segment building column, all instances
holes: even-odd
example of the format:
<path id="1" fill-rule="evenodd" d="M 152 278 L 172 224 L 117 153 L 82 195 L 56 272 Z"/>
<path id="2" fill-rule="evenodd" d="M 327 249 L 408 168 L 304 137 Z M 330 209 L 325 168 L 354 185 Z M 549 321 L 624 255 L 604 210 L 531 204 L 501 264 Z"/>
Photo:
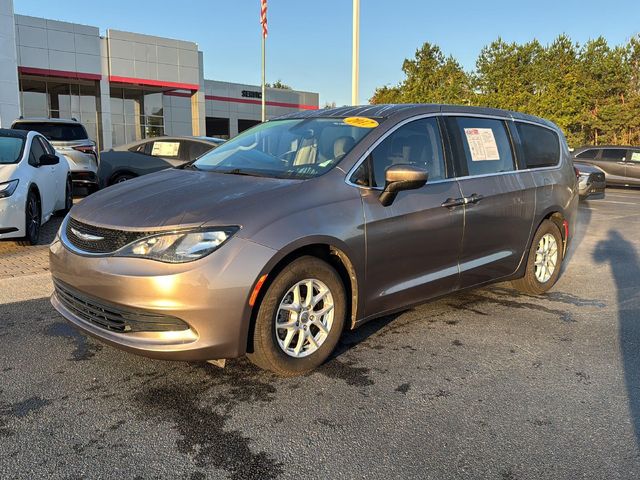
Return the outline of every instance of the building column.
<path id="1" fill-rule="evenodd" d="M 10 128 L 12 122 L 20 116 L 20 100 L 19 93 L 16 33 L 15 21 L 13 7 L 13 0 L 0 0 L 0 128 Z"/>
<path id="2" fill-rule="evenodd" d="M 206 135 L 206 114 L 204 74 L 203 59 L 203 52 L 198 51 L 199 79 L 199 91 L 192 93 L 191 100 L 192 134 L 195 136 L 202 136 Z"/>
<path id="3" fill-rule="evenodd" d="M 101 150 L 108 150 L 113 147 L 111 109 L 109 73 L 108 47 L 106 38 L 100 38 L 101 61 L 102 65 L 101 70 L 102 77 L 99 86 L 99 100 L 100 104 L 99 121 L 100 122 L 99 129 L 102 133 L 102 145 L 98 145 Z"/>

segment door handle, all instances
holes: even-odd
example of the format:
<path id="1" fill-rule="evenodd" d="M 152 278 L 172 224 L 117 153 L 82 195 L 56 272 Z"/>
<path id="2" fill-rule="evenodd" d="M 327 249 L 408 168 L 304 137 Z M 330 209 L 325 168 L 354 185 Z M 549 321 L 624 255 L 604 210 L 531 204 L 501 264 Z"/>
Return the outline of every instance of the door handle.
<path id="1" fill-rule="evenodd" d="M 628 163 L 625 161 L 620 161 L 615 163 L 617 163 L 617 164 L 621 165 L 625 165 Z"/>
<path id="2" fill-rule="evenodd" d="M 453 208 L 455 207 L 464 205 L 466 203 L 464 198 L 447 198 L 441 205 L 442 207 L 449 208 Z"/>
<path id="3" fill-rule="evenodd" d="M 475 194 L 475 193 L 465 199 L 467 201 L 464 203 L 471 203 L 475 204 L 482 200 L 484 197 L 483 195 Z"/>

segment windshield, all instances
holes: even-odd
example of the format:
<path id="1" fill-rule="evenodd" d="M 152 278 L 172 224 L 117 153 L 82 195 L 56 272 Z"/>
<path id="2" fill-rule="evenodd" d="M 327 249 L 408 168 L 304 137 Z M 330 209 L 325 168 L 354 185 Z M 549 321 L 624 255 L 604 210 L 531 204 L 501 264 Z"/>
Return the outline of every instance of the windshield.
<path id="1" fill-rule="evenodd" d="M 0 165 L 17 163 L 20 159 L 22 155 L 24 140 L 23 138 L 13 137 L 4 137 L 0 137 Z"/>
<path id="2" fill-rule="evenodd" d="M 320 175 L 328 171 L 342 159 L 373 128 L 365 128 L 348 124 L 342 119 L 315 118 L 270 121 L 259 125 L 226 142 L 203 156 L 190 166 L 202 170 L 244 175 L 253 175 L 280 178 L 305 179 Z"/>
<path id="3" fill-rule="evenodd" d="M 12 127 L 16 130 L 35 131 L 41 134 L 51 141 L 65 141 L 86 140 L 88 136 L 83 126 L 78 124 L 54 122 L 49 123 L 45 122 L 18 122 Z"/>

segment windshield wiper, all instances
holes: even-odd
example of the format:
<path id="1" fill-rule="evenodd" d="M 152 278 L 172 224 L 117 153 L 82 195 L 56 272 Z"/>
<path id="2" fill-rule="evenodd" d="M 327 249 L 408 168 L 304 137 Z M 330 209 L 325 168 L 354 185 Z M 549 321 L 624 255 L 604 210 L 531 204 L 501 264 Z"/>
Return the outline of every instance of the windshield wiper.
<path id="1" fill-rule="evenodd" d="M 262 173 L 254 171 L 249 171 L 243 170 L 239 168 L 234 168 L 236 169 L 226 170 L 214 170 L 214 172 L 226 174 L 239 175 L 245 176 L 268 177 L 269 175 Z"/>

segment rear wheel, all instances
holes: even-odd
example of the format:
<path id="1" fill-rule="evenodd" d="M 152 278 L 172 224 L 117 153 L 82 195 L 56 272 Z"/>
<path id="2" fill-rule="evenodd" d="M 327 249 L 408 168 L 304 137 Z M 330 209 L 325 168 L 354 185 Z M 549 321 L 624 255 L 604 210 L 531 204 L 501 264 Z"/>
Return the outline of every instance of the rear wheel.
<path id="1" fill-rule="evenodd" d="M 25 238 L 19 243 L 23 245 L 35 245 L 38 243 L 40 231 L 41 215 L 40 205 L 37 194 L 32 190 L 28 195 L 25 210 Z"/>
<path id="2" fill-rule="evenodd" d="M 526 270 L 524 277 L 512 282 L 515 288 L 525 293 L 532 294 L 541 294 L 549 290 L 556 282 L 560 273 L 563 256 L 563 240 L 559 229 L 556 224 L 549 220 L 544 220 L 535 235 L 528 256 Z"/>
<path id="3" fill-rule="evenodd" d="M 317 258 L 306 256 L 295 260 L 280 272 L 268 288 L 258 309 L 253 334 L 253 352 L 246 355 L 256 365 L 284 376 L 300 375 L 309 372 L 323 363 L 333 351 L 340 337 L 345 322 L 346 312 L 346 301 L 345 288 L 339 275 L 329 264 Z"/>

